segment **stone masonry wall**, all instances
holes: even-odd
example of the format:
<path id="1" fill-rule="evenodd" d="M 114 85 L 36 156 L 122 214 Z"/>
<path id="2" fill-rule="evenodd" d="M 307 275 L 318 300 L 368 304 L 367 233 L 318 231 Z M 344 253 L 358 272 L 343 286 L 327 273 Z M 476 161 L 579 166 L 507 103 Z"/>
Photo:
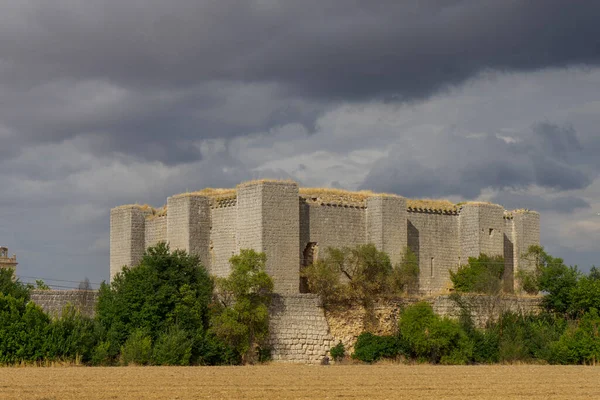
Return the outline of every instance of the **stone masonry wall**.
<path id="1" fill-rule="evenodd" d="M 222 277 L 227 276 L 230 272 L 229 258 L 236 253 L 236 236 L 237 210 L 237 206 L 228 206 L 230 207 L 214 208 L 212 210 L 210 237 L 210 246 L 211 264 L 210 273 L 216 276 Z"/>
<path id="2" fill-rule="evenodd" d="M 161 216 L 159 217 L 155 217 L 147 218 L 145 224 L 145 250 L 149 247 L 153 246 L 160 242 L 167 241 L 167 216 Z"/>
<path id="3" fill-rule="evenodd" d="M 367 200 L 367 238 L 368 242 L 375 244 L 378 250 L 386 252 L 390 258 L 392 264 L 396 264 L 402 261 L 404 249 L 407 245 L 407 212 L 406 199 L 398 196 L 373 196 Z"/>
<path id="4" fill-rule="evenodd" d="M 329 332 L 328 324 L 318 296 L 310 294 L 297 294 L 285 296 L 275 296 L 272 303 L 270 321 L 270 342 L 273 360 L 281 362 L 310 363 L 319 363 L 334 344 L 333 339 Z"/>
<path id="5" fill-rule="evenodd" d="M 95 307 L 98 296 L 98 291 L 94 290 L 33 290 L 31 294 L 31 301 L 37 304 L 47 313 L 53 317 L 59 317 L 66 306 L 69 304 L 73 306 L 84 315 L 92 317 L 95 315 Z"/>
<path id="6" fill-rule="evenodd" d="M 145 221 L 149 211 L 135 205 L 131 206 L 123 206 L 112 209 L 110 216 L 110 278 L 120 271 L 124 265 L 131 266 L 137 264 L 140 260 L 145 250 Z"/>
<path id="7" fill-rule="evenodd" d="M 167 219 L 167 236 L 171 249 L 180 249 L 185 250 L 190 254 L 198 256 L 205 267 L 210 271 L 210 255 L 209 251 L 210 243 L 210 220 L 211 216 L 209 200 L 207 197 L 191 195 L 181 195 L 168 198 L 167 203 L 168 208 Z"/>
<path id="8" fill-rule="evenodd" d="M 275 286 L 274 290 L 278 293 L 294 294 L 299 292 L 300 280 L 299 274 L 300 260 L 300 251 L 299 246 L 300 242 L 299 211 L 299 193 L 297 184 L 289 182 L 273 182 L 268 181 L 259 183 L 262 187 L 262 227 L 263 245 L 262 250 L 267 255 L 266 270 L 274 279 Z"/>
<path id="9" fill-rule="evenodd" d="M 455 271 L 460 263 L 460 250 L 458 238 L 458 216 L 451 214 L 411 211 L 408 215 L 408 235 L 407 242 L 409 247 L 419 260 L 419 291 L 423 294 L 431 294 L 447 292 L 449 288 L 450 276 L 448 270 Z"/>
<path id="10" fill-rule="evenodd" d="M 303 252 L 308 243 L 317 243 L 319 250 L 318 256 L 322 257 L 328 247 L 334 247 L 353 246 L 367 243 L 366 236 L 366 217 L 364 208 L 354 207 L 346 207 L 334 205 L 309 204 L 305 203 L 301 205 L 302 209 L 301 213 L 300 230 L 302 233 L 300 239 L 300 251 Z"/>
<path id="11" fill-rule="evenodd" d="M 516 275 L 520 270 L 530 271 L 534 268 L 534 264 L 528 260 L 523 259 L 523 256 L 528 250 L 531 245 L 539 245 L 540 241 L 540 221 L 538 212 L 526 211 L 518 211 L 513 213 L 514 235 L 513 241 L 514 245 L 514 254 L 515 264 L 514 271 Z"/>

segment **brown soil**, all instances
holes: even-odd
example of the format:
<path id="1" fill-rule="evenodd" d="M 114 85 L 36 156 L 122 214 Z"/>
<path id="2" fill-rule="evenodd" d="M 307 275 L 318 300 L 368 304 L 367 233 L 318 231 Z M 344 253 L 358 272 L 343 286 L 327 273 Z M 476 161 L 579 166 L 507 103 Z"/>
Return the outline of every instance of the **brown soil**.
<path id="1" fill-rule="evenodd" d="M 378 365 L 314 366 L 276 364 L 264 366 L 242 367 L 144 367 L 100 368 L 77 367 L 57 368 L 0 368 L 0 399 L 196 399 L 200 398 L 231 399 L 328 399 L 333 398 L 356 399 L 462 399 L 466 398 L 489 399 L 555 399 L 600 398 L 600 367 L 560 366 L 435 366 L 425 365 L 411 366 L 391 364 Z"/>

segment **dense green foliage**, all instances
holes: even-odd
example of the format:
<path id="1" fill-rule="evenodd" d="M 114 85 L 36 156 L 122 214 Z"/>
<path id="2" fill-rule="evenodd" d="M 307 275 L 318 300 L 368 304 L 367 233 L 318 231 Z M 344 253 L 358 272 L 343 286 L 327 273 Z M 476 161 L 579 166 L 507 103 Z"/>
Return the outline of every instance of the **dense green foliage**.
<path id="1" fill-rule="evenodd" d="M 265 357 L 264 353 L 268 336 L 269 316 L 268 308 L 271 302 L 273 291 L 273 280 L 265 271 L 266 258 L 264 253 L 258 253 L 253 250 L 242 250 L 239 255 L 233 256 L 230 260 L 232 271 L 229 277 L 216 279 L 218 301 L 213 309 L 214 315 L 211 322 L 211 332 L 237 351 L 245 362 L 252 362 Z"/>
<path id="2" fill-rule="evenodd" d="M 352 358 L 365 362 L 370 363 L 380 360 L 382 358 L 394 358 L 402 353 L 401 343 L 398 337 L 394 336 L 378 336 L 368 332 L 363 332 L 357 339 L 357 340 Z"/>
<path id="3" fill-rule="evenodd" d="M 243 361 L 265 361 L 270 353 L 264 344 L 268 335 L 268 306 L 271 299 L 273 282 L 264 270 L 265 254 L 243 250 L 240 255 L 231 258 L 232 274 L 227 278 L 216 279 L 219 290 L 218 296 L 214 296 L 214 282 L 197 258 L 178 250 L 172 252 L 164 242 L 149 248 L 137 266 L 125 268 L 115 276 L 112 283 L 101 285 L 95 319 L 84 317 L 68 305 L 59 318 L 52 319 L 33 303 L 29 301 L 32 285 L 24 285 L 14 278 L 11 270 L 0 270 L 0 364 L 53 361 L 80 362 L 96 365 L 143 365 L 238 364 Z"/>
<path id="4" fill-rule="evenodd" d="M 502 256 L 490 257 L 482 253 L 479 257 L 469 257 L 467 265 L 460 266 L 456 272 L 450 270 L 450 277 L 456 291 L 461 292 L 492 294 L 498 294 L 502 289 L 502 281 L 504 270 L 504 260 Z"/>

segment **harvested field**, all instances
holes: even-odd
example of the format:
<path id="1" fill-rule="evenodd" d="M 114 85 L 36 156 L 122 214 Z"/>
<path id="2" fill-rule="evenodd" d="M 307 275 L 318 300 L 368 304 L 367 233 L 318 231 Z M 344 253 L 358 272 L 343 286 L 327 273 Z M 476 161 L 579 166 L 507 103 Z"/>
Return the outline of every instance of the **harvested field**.
<path id="1" fill-rule="evenodd" d="M 600 368 L 571 366 L 432 366 L 428 365 L 410 366 L 389 364 L 383 365 L 312 366 L 279 364 L 264 366 L 242 367 L 139 367 L 105 368 L 71 367 L 59 368 L 1 368 L 0 373 L 0 399 L 193 399 L 204 398 L 227 399 L 324 399 L 335 398 L 358 399 L 462 399 L 466 398 L 491 399 L 545 399 L 600 398 Z"/>

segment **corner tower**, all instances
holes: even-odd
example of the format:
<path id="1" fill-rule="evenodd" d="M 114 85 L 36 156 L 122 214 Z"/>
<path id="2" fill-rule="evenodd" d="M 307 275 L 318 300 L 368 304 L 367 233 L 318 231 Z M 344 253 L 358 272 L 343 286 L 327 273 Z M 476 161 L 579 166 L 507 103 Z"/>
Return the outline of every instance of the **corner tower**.
<path id="1" fill-rule="evenodd" d="M 264 252 L 267 257 L 266 271 L 273 277 L 275 285 L 275 292 L 285 294 L 298 293 L 300 281 L 299 276 L 300 255 L 299 192 L 297 183 L 289 181 L 278 181 L 262 180 L 243 183 L 237 187 L 237 210 L 236 247 L 237 253 L 242 249 L 253 249 L 259 252 Z"/>

